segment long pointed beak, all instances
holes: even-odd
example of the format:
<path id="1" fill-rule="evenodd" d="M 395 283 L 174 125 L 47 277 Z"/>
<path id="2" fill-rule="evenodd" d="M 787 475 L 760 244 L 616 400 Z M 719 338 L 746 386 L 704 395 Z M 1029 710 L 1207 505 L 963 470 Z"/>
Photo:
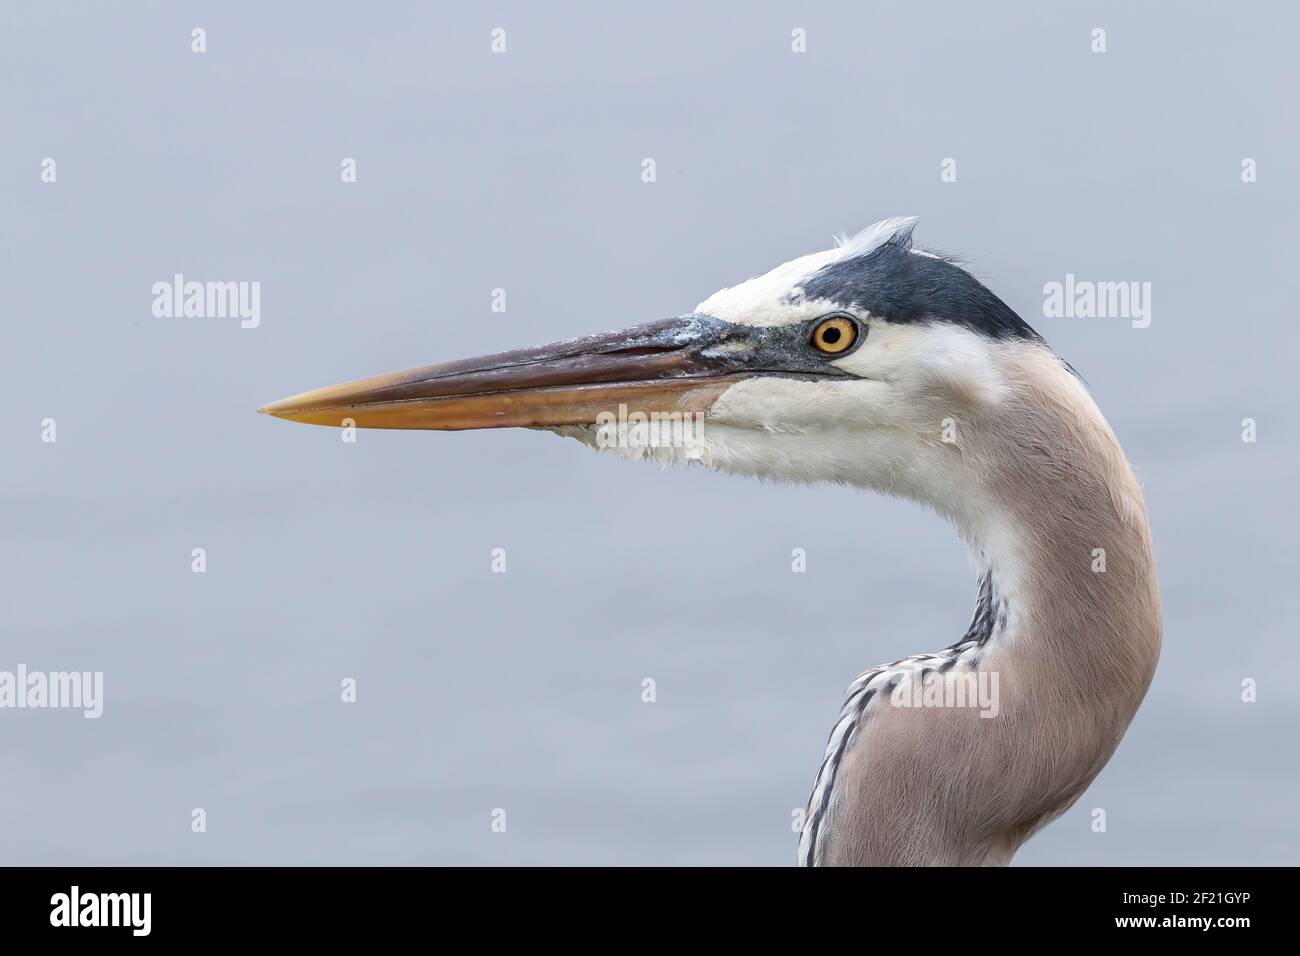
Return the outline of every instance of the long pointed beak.
<path id="1" fill-rule="evenodd" d="M 690 413 L 706 411 L 735 380 L 736 363 L 728 359 L 728 350 L 712 348 L 728 336 L 728 325 L 703 316 L 686 317 L 544 346 L 382 375 L 291 396 L 259 409 L 263 414 L 311 424 L 373 428 L 446 430 L 596 424 L 601 412 L 616 412 L 621 403 L 631 412 Z"/>

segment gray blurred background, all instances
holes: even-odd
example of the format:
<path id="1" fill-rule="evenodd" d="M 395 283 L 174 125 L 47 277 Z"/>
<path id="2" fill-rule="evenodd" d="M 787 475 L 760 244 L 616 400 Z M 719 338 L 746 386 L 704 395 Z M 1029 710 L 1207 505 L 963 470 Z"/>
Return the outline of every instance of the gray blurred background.
<path id="1" fill-rule="evenodd" d="M 6 3 L 0 33 L 3 109 L 3 612 L 0 669 L 103 670 L 104 717 L 69 711 L 0 710 L 0 863 L 791 864 L 791 811 L 803 805 L 845 686 L 864 667 L 954 642 L 968 623 L 975 583 L 950 529 L 917 506 L 840 488 L 774 486 L 706 472 L 623 462 L 539 432 L 341 433 L 259 417 L 257 406 L 312 386 L 679 314 L 712 292 L 889 215 L 919 215 L 918 242 L 959 255 L 1084 374 L 1145 482 L 1160 562 L 1167 642 L 1154 687 L 1116 756 L 1075 808 L 1022 849 L 1017 864 L 1291 864 L 1300 863 L 1296 525 L 1297 75 L 1293 5 L 823 3 L 514 5 Z M 1066 275 L 1153 283 L 1151 327 L 1117 319 L 1044 319 L 1042 285 Z M 153 317 L 151 285 L 178 272 L 192 279 L 261 282 L 261 322 Z M 507 549 L 508 573 L 490 573 L 491 549 Z M 790 573 L 793 547 L 807 549 L 808 573 Z M 356 678 L 358 702 L 340 702 L 340 681 Z M 1243 679 L 1258 680 L 1258 703 L 1240 702 Z M 490 311 L 491 289 L 507 289 L 507 313 Z M 340 182 L 343 158 L 356 158 L 358 182 Z M 207 573 L 190 572 L 194 547 L 207 549 Z M 57 420 L 57 444 L 40 441 L 42 419 Z M 192 28 L 206 29 L 207 53 L 191 53 Z M 644 677 L 657 680 L 657 703 L 640 702 Z M 1093 27 L 1107 30 L 1107 53 L 1091 52 Z M 1092 832 L 1092 808 L 1107 810 L 1107 833 Z M 1258 421 L 1258 442 L 1240 440 L 1245 417 Z M 640 181 L 645 157 L 657 160 L 657 183 Z M 957 159 L 958 182 L 939 181 L 947 157 Z M 507 810 L 507 833 L 491 832 L 493 809 Z M 57 160 L 57 182 L 40 182 L 45 157 Z M 507 53 L 489 51 L 496 27 L 506 29 Z M 1258 182 L 1241 181 L 1245 157 L 1257 160 Z M 196 807 L 207 811 L 207 833 L 190 832 Z M 791 52 L 793 29 L 806 30 L 807 53 Z"/>

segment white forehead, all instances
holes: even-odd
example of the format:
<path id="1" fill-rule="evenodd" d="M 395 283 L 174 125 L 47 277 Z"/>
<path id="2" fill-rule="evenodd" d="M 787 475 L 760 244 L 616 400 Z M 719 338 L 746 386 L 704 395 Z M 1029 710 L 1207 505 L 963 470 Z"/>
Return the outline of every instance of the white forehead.
<path id="1" fill-rule="evenodd" d="M 779 326 L 807 320 L 827 311 L 825 302 L 805 301 L 798 293 L 801 284 L 825 265 L 838 259 L 838 249 L 806 255 L 788 262 L 766 273 L 715 293 L 696 307 L 695 311 L 724 321 L 755 326 Z"/>
<path id="2" fill-rule="evenodd" d="M 866 255 L 900 233 L 911 228 L 916 222 L 915 217 L 896 217 L 873 224 L 852 237 L 840 237 L 835 248 L 803 256 L 785 263 L 766 273 L 715 293 L 697 306 L 695 311 L 728 322 L 764 327 L 793 324 L 814 318 L 835 307 L 834 302 L 804 299 L 801 285 L 825 265 Z"/>

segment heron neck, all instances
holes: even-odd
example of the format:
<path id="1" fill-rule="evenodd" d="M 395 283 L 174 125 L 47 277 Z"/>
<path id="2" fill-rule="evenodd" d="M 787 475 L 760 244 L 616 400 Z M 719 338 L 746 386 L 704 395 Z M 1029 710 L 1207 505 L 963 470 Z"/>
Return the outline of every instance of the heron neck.
<path id="1" fill-rule="evenodd" d="M 975 507 L 955 518 L 972 554 L 981 581 L 976 616 L 990 649 L 1000 648 L 1022 660 L 1032 660 L 1064 690 L 1102 702 L 1113 694 L 1136 707 L 1150 680 L 1160 643 L 1160 614 L 1153 551 L 1140 487 L 1111 430 L 1088 397 L 1086 405 L 1039 393 L 1024 404 L 1031 410 L 1012 426 L 987 423 L 982 430 L 980 454 L 985 465 L 974 496 Z"/>

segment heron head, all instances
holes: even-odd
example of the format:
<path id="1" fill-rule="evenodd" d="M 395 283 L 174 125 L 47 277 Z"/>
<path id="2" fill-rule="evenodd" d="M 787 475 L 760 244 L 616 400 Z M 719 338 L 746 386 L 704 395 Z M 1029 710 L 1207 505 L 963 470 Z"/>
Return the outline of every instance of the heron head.
<path id="1" fill-rule="evenodd" d="M 1050 355 L 1035 332 L 981 283 L 950 260 L 913 248 L 911 218 L 887 219 L 823 252 L 802 257 L 713 295 L 680 317 L 553 344 L 390 374 L 295 395 L 260 410 L 283 419 L 338 426 L 448 430 L 507 427 L 545 428 L 632 457 L 698 462 L 729 471 L 795 480 L 836 480 L 929 499 L 943 494 L 941 473 L 961 444 L 961 424 L 999 415 L 1007 406 L 1008 372 L 1026 352 Z"/>

